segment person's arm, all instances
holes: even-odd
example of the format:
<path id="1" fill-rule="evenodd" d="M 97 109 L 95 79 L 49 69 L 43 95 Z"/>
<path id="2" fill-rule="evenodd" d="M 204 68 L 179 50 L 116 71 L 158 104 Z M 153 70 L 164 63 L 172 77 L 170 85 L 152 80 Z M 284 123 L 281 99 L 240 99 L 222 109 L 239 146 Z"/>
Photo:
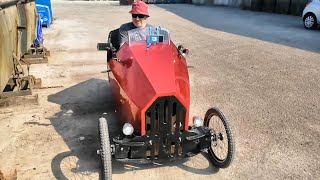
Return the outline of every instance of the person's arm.
<path id="1" fill-rule="evenodd" d="M 124 26 L 123 24 L 119 29 L 119 41 L 120 47 L 126 42 L 128 42 L 128 32 Z"/>

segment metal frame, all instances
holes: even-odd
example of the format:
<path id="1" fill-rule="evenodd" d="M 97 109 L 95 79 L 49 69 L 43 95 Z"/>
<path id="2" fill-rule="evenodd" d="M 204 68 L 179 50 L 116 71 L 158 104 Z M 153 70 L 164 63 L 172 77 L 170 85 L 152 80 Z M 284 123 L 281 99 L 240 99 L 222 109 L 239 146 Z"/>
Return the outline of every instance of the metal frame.
<path id="1" fill-rule="evenodd" d="M 50 51 L 43 47 L 31 47 L 26 54 L 22 56 L 21 60 L 22 64 L 29 64 L 27 65 L 34 64 L 39 64 L 48 63 L 48 57 L 46 56 L 50 56 Z"/>
<path id="2" fill-rule="evenodd" d="M 152 104 L 146 112 L 146 135 L 142 136 L 119 136 L 113 139 L 112 151 L 116 160 L 124 162 L 138 163 L 138 164 L 168 161 L 172 161 L 186 157 L 190 157 L 208 149 L 211 145 L 213 135 L 212 130 L 206 127 L 192 127 L 188 130 L 184 129 L 186 111 L 185 107 L 173 96 L 166 97 L 160 97 Z"/>
<path id="3" fill-rule="evenodd" d="M 12 6 L 14 6 L 20 3 L 23 4 L 30 3 L 28 2 L 33 2 L 36 0 L 11 0 L 13 1 L 0 2 L 0 10 L 8 8 Z"/>
<path id="4" fill-rule="evenodd" d="M 29 102 L 37 104 L 38 102 L 38 97 L 37 95 L 33 96 L 29 96 L 32 95 L 32 90 L 34 86 L 34 85 L 41 86 L 41 80 L 37 79 L 36 79 L 32 76 L 27 76 L 25 77 L 10 78 L 4 91 L 0 95 L 0 107 L 4 106 L 15 105 L 23 103 L 27 103 Z"/>

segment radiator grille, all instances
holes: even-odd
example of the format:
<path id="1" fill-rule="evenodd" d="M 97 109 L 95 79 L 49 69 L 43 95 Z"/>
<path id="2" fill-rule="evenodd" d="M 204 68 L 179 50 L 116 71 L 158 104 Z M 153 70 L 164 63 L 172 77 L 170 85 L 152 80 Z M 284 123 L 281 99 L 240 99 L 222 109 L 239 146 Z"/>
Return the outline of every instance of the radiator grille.
<path id="1" fill-rule="evenodd" d="M 186 108 L 178 101 L 176 97 L 172 96 L 166 97 L 159 97 L 150 107 L 146 112 L 146 134 L 149 144 L 146 156 L 152 160 L 160 158 L 170 158 L 182 155 L 182 149 L 180 145 L 183 131 L 185 126 Z"/>

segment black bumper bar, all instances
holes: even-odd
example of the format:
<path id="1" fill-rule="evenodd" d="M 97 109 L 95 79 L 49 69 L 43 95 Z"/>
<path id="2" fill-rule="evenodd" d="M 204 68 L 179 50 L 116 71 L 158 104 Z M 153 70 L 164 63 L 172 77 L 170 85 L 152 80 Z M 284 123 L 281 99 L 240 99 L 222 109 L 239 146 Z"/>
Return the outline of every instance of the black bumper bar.
<path id="1" fill-rule="evenodd" d="M 164 136 L 156 135 L 151 138 L 151 136 L 119 137 L 113 139 L 114 150 L 113 154 L 116 160 L 124 162 L 139 163 L 139 164 L 159 162 L 171 161 L 187 157 L 193 156 L 209 148 L 213 139 L 215 135 L 209 128 L 205 127 L 200 127 L 196 128 L 193 128 L 188 131 L 185 131 L 174 134 L 167 134 L 164 139 Z M 171 142 L 169 146 L 167 141 Z"/>

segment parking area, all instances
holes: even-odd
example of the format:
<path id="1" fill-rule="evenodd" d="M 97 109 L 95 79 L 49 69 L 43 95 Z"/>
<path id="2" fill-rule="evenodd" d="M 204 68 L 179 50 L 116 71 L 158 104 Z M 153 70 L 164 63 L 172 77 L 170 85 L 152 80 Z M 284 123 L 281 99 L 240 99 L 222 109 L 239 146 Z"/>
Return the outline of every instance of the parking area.
<path id="1" fill-rule="evenodd" d="M 320 52 L 319 39 L 320 41 L 319 30 L 306 30 L 303 25 L 302 17 L 268 13 L 263 12 L 245 11 L 239 9 L 217 6 L 210 7 L 182 5 L 178 6 L 166 5 L 157 5 L 173 13 L 202 27 L 225 32 L 269 42 L 315 52 Z"/>
<path id="2" fill-rule="evenodd" d="M 317 179 L 320 175 L 320 156 L 318 152 L 320 148 L 320 43 L 320 30 L 309 31 L 304 28 L 300 17 L 239 10 L 225 7 L 209 7 L 179 4 L 150 5 L 149 24 L 162 26 L 169 30 L 175 45 L 182 44 L 191 51 L 188 59 L 191 96 L 190 121 L 193 115 L 203 115 L 209 107 L 218 107 L 230 118 L 236 142 L 236 157 L 233 164 L 227 169 L 215 169 L 203 155 L 198 155 L 187 160 L 156 165 L 136 165 L 113 162 L 113 179 L 120 179 L 196 179 L 203 178 L 226 179 Z M 117 121 L 114 117 L 114 109 L 106 72 L 106 53 L 96 51 L 96 43 L 106 41 L 108 32 L 131 20 L 129 12 L 131 6 L 119 6 L 112 3 L 94 1 L 92 2 L 53 1 L 54 22 L 49 29 L 44 29 L 45 46 L 52 52 L 47 65 L 32 65 L 30 71 L 32 75 L 42 79 L 44 87 L 55 87 L 33 91 L 39 95 L 40 105 L 0 108 L 0 169 L 5 177 L 15 177 L 22 179 L 99 179 L 99 156 L 95 154 L 98 147 L 98 133 L 97 124 L 99 117 L 104 116 L 112 120 L 111 133 L 118 131 Z"/>

